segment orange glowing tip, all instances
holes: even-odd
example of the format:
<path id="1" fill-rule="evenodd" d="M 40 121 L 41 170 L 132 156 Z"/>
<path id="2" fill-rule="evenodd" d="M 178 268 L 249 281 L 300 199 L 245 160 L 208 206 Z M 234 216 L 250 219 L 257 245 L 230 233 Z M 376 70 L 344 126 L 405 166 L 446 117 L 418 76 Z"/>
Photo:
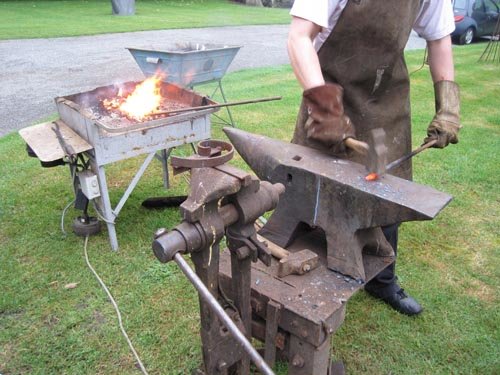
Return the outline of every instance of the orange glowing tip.
<path id="1" fill-rule="evenodd" d="M 379 177 L 379 175 L 377 173 L 373 172 L 374 173 L 369 173 L 365 178 L 366 181 L 374 181 L 378 179 Z"/>

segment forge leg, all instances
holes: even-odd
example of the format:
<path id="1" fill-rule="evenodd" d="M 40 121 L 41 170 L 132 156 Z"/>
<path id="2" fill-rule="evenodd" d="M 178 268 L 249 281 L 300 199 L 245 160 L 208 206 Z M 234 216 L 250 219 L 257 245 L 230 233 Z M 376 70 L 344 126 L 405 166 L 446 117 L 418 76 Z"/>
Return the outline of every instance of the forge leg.
<path id="1" fill-rule="evenodd" d="M 164 188 L 167 189 L 169 188 L 169 184 L 168 163 L 168 159 L 172 150 L 172 148 L 168 148 L 170 149 L 165 149 L 161 150 L 157 156 L 157 157 L 160 161 L 162 165 L 163 177 Z"/>
<path id="2" fill-rule="evenodd" d="M 110 242 L 111 246 L 114 251 L 118 250 L 118 243 L 116 231 L 115 226 L 115 215 L 112 208 L 109 196 L 109 193 L 107 185 L 105 170 L 104 166 L 99 166 L 92 157 L 91 160 L 91 165 L 92 169 L 97 175 L 101 194 L 99 207 L 101 211 L 100 214 L 105 218 Z"/>
<path id="3" fill-rule="evenodd" d="M 309 343 L 303 341 L 296 336 L 290 334 L 289 360 L 288 375 L 327 375 L 330 364 L 330 353 L 331 335 L 329 335 L 319 347 L 315 347 Z"/>

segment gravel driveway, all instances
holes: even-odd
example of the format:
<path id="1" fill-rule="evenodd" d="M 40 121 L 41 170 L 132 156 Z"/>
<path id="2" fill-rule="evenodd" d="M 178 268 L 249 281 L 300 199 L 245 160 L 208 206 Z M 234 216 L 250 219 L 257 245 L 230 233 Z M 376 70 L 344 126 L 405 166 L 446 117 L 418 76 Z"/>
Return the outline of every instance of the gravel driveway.
<path id="1" fill-rule="evenodd" d="M 287 25 L 267 25 L 265 26 L 250 26 L 150 31 L 63 38 L 12 40 L 0 41 L 0 80 L 2 87 L 0 94 L 0 137 L 34 123 L 56 112 L 53 98 L 84 91 L 118 82 L 144 79 L 143 75 L 126 47 L 151 48 L 161 49 L 161 45 L 168 45 L 177 42 L 192 42 L 243 45 L 228 70 L 233 71 L 245 68 L 261 67 L 285 64 L 289 62 L 286 50 Z M 407 49 L 423 48 L 426 42 L 412 34 Z"/>

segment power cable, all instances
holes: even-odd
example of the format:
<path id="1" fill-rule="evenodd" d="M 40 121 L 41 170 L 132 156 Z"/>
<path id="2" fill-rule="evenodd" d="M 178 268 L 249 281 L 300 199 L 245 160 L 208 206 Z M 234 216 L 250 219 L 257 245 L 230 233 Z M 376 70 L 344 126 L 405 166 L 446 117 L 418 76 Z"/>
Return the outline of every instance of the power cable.
<path id="1" fill-rule="evenodd" d="M 68 203 L 65 207 L 62 212 L 61 219 L 61 224 L 60 222 L 62 234 L 66 237 L 67 235 L 67 233 L 64 228 L 64 221 L 65 215 L 70 206 L 76 201 L 74 199 Z"/>
<path id="2" fill-rule="evenodd" d="M 87 250 L 88 240 L 89 236 L 86 236 L 84 243 L 84 254 L 87 265 L 94 275 L 106 293 L 116 312 L 119 324 L 120 329 L 127 342 L 127 343 L 133 354 L 141 370 L 144 375 L 149 375 L 143 364 L 140 358 L 127 334 L 123 326 L 121 314 L 117 304 L 109 290 L 103 281 L 97 273 L 90 263 L 88 256 Z"/>

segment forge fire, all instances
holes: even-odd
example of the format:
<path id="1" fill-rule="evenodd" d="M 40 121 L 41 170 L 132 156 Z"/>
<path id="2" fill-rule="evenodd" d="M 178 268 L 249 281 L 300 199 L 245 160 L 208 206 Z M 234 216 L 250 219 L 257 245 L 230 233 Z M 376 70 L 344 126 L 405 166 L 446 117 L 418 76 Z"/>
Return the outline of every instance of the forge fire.
<path id="1" fill-rule="evenodd" d="M 175 110 L 187 107 L 186 105 L 171 98 L 167 98 L 162 95 L 162 76 L 156 75 L 145 80 L 137 85 L 132 92 L 127 92 L 120 87 L 116 96 L 109 98 L 104 98 L 100 104 L 102 115 L 108 114 L 111 118 L 126 118 L 133 121 L 140 122 L 154 119 L 166 116 L 158 114 L 158 112 Z"/>

